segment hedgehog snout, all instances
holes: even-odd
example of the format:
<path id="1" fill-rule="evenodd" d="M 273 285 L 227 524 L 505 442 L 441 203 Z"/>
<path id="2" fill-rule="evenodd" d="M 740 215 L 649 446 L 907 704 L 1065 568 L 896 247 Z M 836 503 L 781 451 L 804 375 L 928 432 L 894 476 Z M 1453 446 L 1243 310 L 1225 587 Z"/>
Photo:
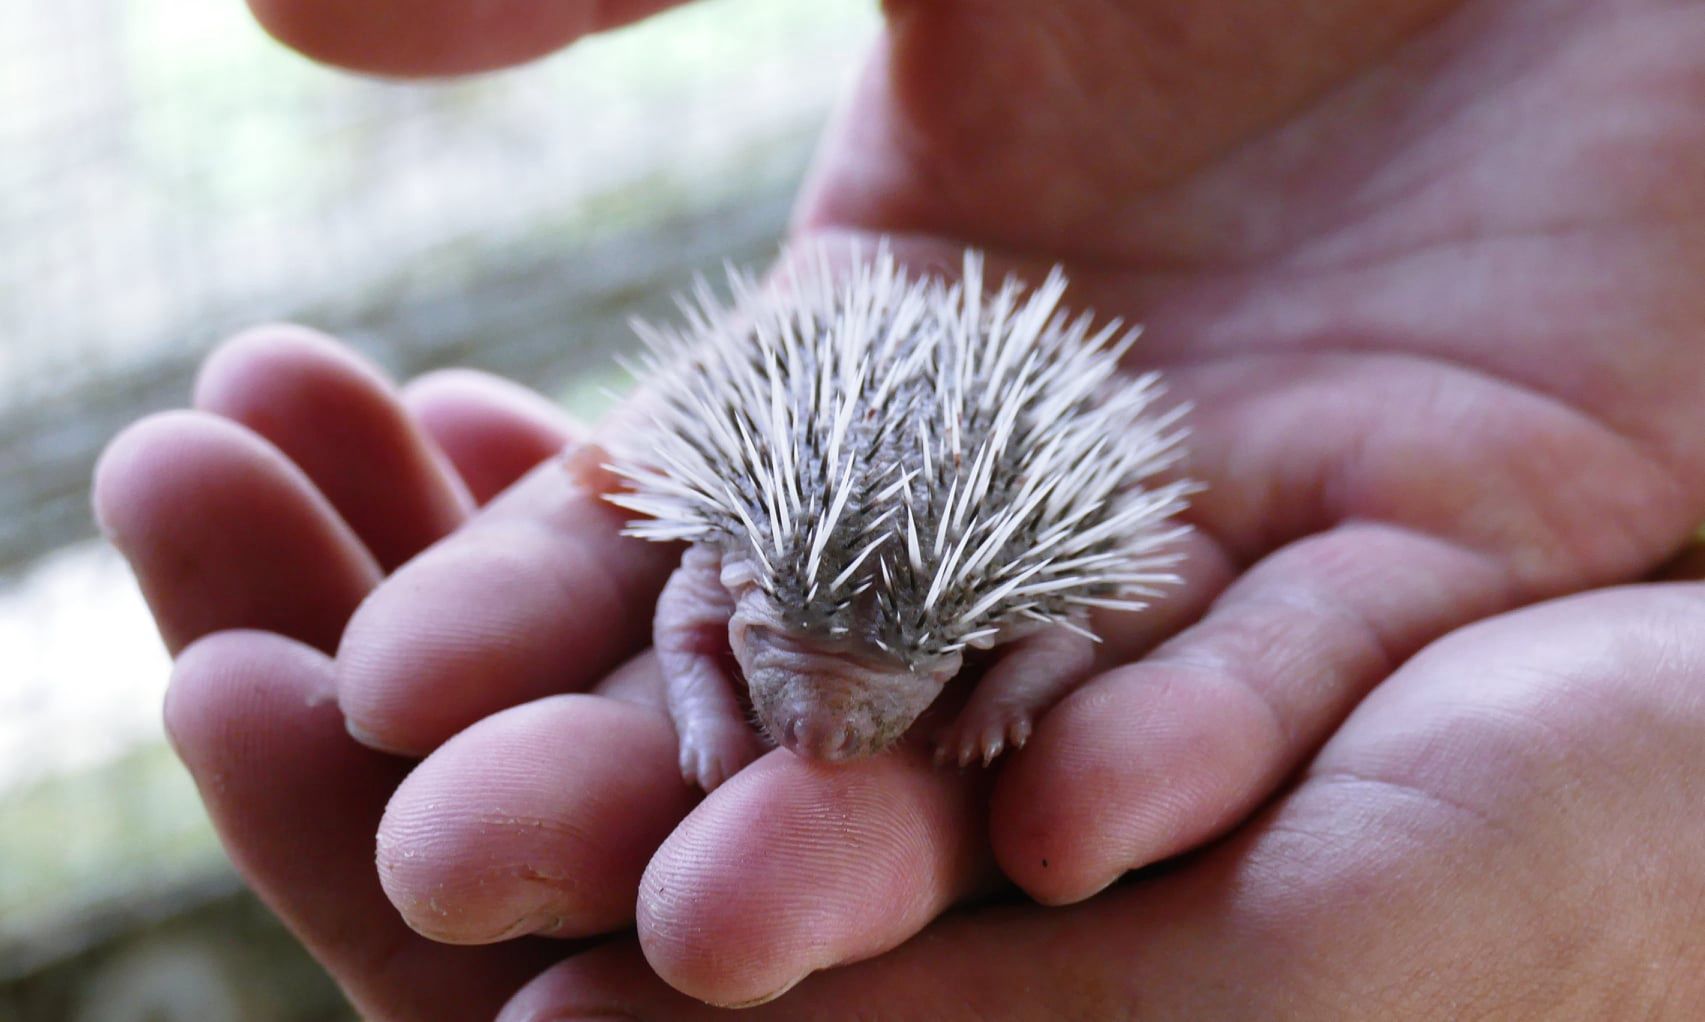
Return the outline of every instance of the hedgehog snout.
<path id="1" fill-rule="evenodd" d="M 904 697 L 911 693 L 895 693 L 894 686 L 912 679 L 830 676 L 816 671 L 810 675 L 797 675 L 778 684 L 760 674 L 749 687 L 754 711 L 760 724 L 778 745 L 806 758 L 836 762 L 877 754 L 892 746 L 906 731 L 932 699 Z"/>
<path id="2" fill-rule="evenodd" d="M 816 644 L 767 627 L 737 629 L 731 636 L 757 722 L 776 744 L 808 758 L 834 762 L 880 753 L 895 743 L 940 692 L 942 680 L 933 676 L 917 674 L 897 664 L 890 666 L 844 650 L 819 649 Z"/>
<path id="3" fill-rule="evenodd" d="M 836 726 L 836 722 L 805 713 L 794 717 L 779 725 L 780 734 L 776 736 L 779 745 L 801 756 L 832 762 L 837 762 L 857 756 L 861 742 L 856 728 L 850 724 Z"/>

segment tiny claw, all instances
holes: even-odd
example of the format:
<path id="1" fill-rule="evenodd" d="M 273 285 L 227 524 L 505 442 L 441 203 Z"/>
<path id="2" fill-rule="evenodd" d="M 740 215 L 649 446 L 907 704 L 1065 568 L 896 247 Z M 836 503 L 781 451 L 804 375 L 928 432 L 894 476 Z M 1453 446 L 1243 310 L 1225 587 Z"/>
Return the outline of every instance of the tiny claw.
<path id="1" fill-rule="evenodd" d="M 697 786 L 709 793 L 729 779 L 755 758 L 755 751 L 741 743 L 739 736 L 729 735 L 708 738 L 700 732 L 694 732 L 682 740 L 679 759 L 683 779 L 690 785 Z"/>
<path id="2" fill-rule="evenodd" d="M 727 778 L 726 774 L 716 766 L 707 764 L 701 766 L 698 772 L 698 784 L 708 794 L 721 785 Z"/>
<path id="3" fill-rule="evenodd" d="M 934 762 L 938 767 L 955 760 L 962 770 L 980 761 L 985 769 L 1003 754 L 1023 748 L 1033 733 L 1033 724 L 1028 715 L 1015 715 L 1002 720 L 980 722 L 980 733 L 972 734 L 966 722 L 957 722 L 938 733 L 935 738 Z"/>
<path id="4" fill-rule="evenodd" d="M 707 794 L 713 791 L 740 770 L 740 765 L 730 763 L 719 757 L 702 756 L 697 769 L 699 784 Z"/>
<path id="5" fill-rule="evenodd" d="M 978 762 L 986 768 L 1002 755 L 1023 748 L 1033 733 L 1033 724 L 1028 715 L 1015 715 L 994 721 L 985 720 L 972 724 L 961 721 L 942 729 L 935 737 L 934 763 L 939 767 L 955 760 L 962 770 Z M 978 727 L 978 733 L 972 733 L 971 727 Z"/>
<path id="6" fill-rule="evenodd" d="M 683 749 L 680 758 L 680 767 L 683 780 L 690 787 L 697 787 L 709 792 L 715 788 L 721 779 L 712 777 L 709 767 L 701 755 Z"/>

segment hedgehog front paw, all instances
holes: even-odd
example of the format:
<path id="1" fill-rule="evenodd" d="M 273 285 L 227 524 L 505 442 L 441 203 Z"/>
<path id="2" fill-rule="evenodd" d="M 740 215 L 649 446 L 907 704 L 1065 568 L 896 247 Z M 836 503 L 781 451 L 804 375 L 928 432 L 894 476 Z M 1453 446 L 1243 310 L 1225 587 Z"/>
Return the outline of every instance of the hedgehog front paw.
<path id="1" fill-rule="evenodd" d="M 742 734 L 721 728 L 694 728 L 682 737 L 679 756 L 679 763 L 683 778 L 690 785 L 698 786 L 708 793 L 738 772 L 755 759 L 759 752 L 750 734 Z"/>
<path id="2" fill-rule="evenodd" d="M 985 708 L 969 707 L 950 725 L 936 735 L 934 761 L 939 767 L 953 762 L 962 769 L 979 760 L 985 768 L 1008 748 L 1021 749 L 1030 736 L 1033 726 L 1030 713 L 1025 708 L 991 706 Z"/>

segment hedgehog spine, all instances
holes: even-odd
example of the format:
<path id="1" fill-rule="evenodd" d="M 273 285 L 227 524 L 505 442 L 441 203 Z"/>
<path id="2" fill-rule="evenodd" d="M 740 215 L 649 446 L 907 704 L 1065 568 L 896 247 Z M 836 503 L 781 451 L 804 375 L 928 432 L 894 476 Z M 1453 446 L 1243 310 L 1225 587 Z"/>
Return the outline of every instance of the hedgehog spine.
<path id="1" fill-rule="evenodd" d="M 885 246 L 838 284 L 823 250 L 791 262 L 790 290 L 784 294 L 730 268 L 731 303 L 724 306 L 700 280 L 693 303 L 683 303 L 686 329 L 637 327 L 649 350 L 640 371 L 651 425 L 617 454 L 616 469 L 634 488 L 609 499 L 642 515 L 626 531 L 647 539 L 714 543 L 757 562 L 759 583 L 805 634 L 854 635 L 910 663 L 989 644 L 1017 626 L 1057 623 L 1076 630 L 1089 608 L 1136 609 L 1174 579 L 1172 544 L 1183 529 L 1165 524 L 1184 504 L 1188 483 L 1160 480 L 1180 459 L 1183 406 L 1157 410 L 1163 391 L 1156 373 L 1126 379 L 1117 367 L 1140 333 L 1114 322 L 1093 331 L 1089 313 L 1070 317 L 1059 307 L 1067 283 L 1058 269 L 1031 292 L 1012 279 L 985 293 L 981 257 L 967 253 L 960 283 L 907 278 Z"/>

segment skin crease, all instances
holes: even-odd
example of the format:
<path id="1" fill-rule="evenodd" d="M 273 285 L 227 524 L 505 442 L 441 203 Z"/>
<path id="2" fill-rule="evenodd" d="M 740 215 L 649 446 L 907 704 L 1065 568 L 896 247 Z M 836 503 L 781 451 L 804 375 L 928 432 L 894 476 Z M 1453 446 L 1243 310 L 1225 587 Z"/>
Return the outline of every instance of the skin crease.
<path id="1" fill-rule="evenodd" d="M 138 425 L 116 440 L 96 474 L 96 508 L 179 655 L 166 721 L 240 870 L 374 1019 L 533 1018 L 604 1009 L 666 1019 L 711 1013 L 683 995 L 730 1005 L 785 995 L 751 1017 L 1298 1017 L 1699 1017 L 1700 753 L 1703 587 L 1636 587 L 1511 609 L 1654 571 L 1705 517 L 1705 298 L 1705 9 L 1678 3 L 1598 0 L 1262 4 L 913 0 L 888 4 L 890 28 L 824 149 L 797 214 L 800 235 L 897 235 L 897 251 L 919 267 L 953 265 L 965 243 L 1022 272 L 1063 261 L 1078 287 L 1068 301 L 1147 324 L 1142 355 L 1194 403 L 1191 473 L 1204 480 L 1189 584 L 1164 614 L 1111 622 L 1103 671 L 1043 719 L 1026 749 L 991 773 L 936 771 L 916 749 L 835 770 L 772 753 L 694 806 L 679 782 L 653 667 L 636 653 L 668 559 L 614 537 L 621 521 L 553 462 L 515 478 L 567 424 L 493 386 L 390 388 L 340 348 L 271 332 L 265 357 L 325 375 L 335 406 L 280 391 L 228 350 L 225 395 Z M 275 0 L 256 8 L 276 33 L 325 59 L 391 73 L 448 73 L 530 57 L 623 11 L 563 2 L 552 33 L 505 5 L 411 4 L 408 32 L 349 31 L 400 17 L 395 0 L 346 6 L 379 22 L 342 22 L 338 4 Z M 494 763 L 553 763 L 541 733 L 577 743 L 562 793 Z M 579 935 L 611 927 L 630 889 L 638 934 L 590 946 L 514 935 Z M 399 788 L 407 764 L 351 740 L 345 724 L 377 746 L 431 757 Z M 606 848 L 650 848 L 644 870 L 598 858 Z M 383 582 L 379 567 L 453 529 Z M 370 488 L 345 486 L 357 459 L 376 466 Z M 1200 848 L 1105 891 L 1123 873 Z M 539 844 L 541 826 L 578 838 Z"/>

